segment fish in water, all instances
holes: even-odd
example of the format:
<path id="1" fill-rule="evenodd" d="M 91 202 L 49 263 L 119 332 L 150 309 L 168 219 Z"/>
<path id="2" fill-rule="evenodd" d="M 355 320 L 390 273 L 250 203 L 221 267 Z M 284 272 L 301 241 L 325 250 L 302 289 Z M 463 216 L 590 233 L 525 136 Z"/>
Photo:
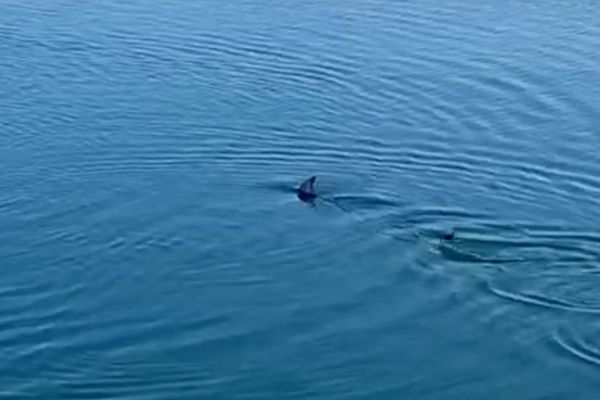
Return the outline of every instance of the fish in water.
<path id="1" fill-rule="evenodd" d="M 304 202 L 312 202 L 318 197 L 315 191 L 314 184 L 317 176 L 312 176 L 306 180 L 301 184 L 297 190 L 297 195 L 300 200 Z"/>
<path id="2" fill-rule="evenodd" d="M 302 182 L 302 183 L 296 190 L 297 197 L 303 202 L 313 204 L 318 197 L 315 188 L 316 175 L 311 177 Z M 447 242 L 453 241 L 455 238 L 455 231 L 445 232 L 441 237 L 441 240 Z M 331 202 L 344 211 L 347 211 L 341 205 L 334 201 Z"/>

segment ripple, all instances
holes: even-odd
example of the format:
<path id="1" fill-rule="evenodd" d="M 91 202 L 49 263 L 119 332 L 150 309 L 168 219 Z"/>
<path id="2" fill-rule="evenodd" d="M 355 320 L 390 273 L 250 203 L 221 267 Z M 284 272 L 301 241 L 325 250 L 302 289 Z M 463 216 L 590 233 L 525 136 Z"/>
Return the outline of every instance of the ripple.
<path id="1" fill-rule="evenodd" d="M 497 276 L 488 280 L 486 284 L 489 291 L 496 295 L 509 300 L 551 309 L 558 309 L 571 312 L 597 314 L 600 310 L 600 305 L 593 295 L 594 286 L 597 282 L 599 272 L 595 262 L 586 262 L 584 258 L 572 258 L 567 255 L 564 259 L 550 256 L 531 265 L 530 259 L 523 259 L 529 263 L 522 265 L 521 271 L 505 272 L 504 276 Z"/>
<path id="2" fill-rule="evenodd" d="M 558 329 L 554 332 L 552 337 L 556 345 L 570 356 L 574 358 L 595 366 L 600 366 L 600 347 L 593 343 L 576 334 L 572 329 L 563 327 Z"/>
<path id="3" fill-rule="evenodd" d="M 532 293 L 518 293 L 507 291 L 488 285 L 488 290 L 496 295 L 506 299 L 528 305 L 538 306 L 544 308 L 561 310 L 580 313 L 595 314 L 600 313 L 600 305 L 596 306 L 587 306 L 567 301 L 547 295 Z"/>
<path id="4" fill-rule="evenodd" d="M 600 214 L 600 146 L 596 138 L 598 85 L 598 11 L 592 4 L 481 4 L 475 7 L 464 2 L 407 4 L 384 0 L 348 3 L 306 2 L 290 5 L 258 1 L 185 3 L 109 2 L 92 7 L 84 2 L 12 2 L 0 6 L 1 98 L 0 168 L 1 257 L 0 326 L 2 396 L 76 398 L 251 397 L 406 397 L 410 394 L 457 397 L 489 390 L 491 378 L 505 376 L 497 396 L 542 397 L 540 386 L 559 393 L 594 393 L 581 377 L 554 371 L 551 362 L 523 367 L 531 354 L 512 347 L 515 327 L 538 339 L 559 319 L 570 323 L 553 334 L 556 346 L 570 357 L 597 366 L 599 350 L 569 324 L 600 313 L 597 297 L 600 251 L 596 222 Z M 292 190 L 309 175 L 318 175 L 322 201 L 310 208 L 296 199 Z M 440 234 L 453 229 L 457 236 L 451 243 L 439 242 Z M 554 384 L 538 386 L 538 376 Z M 506 374 L 521 368 L 526 375 Z M 482 363 L 481 353 L 495 362 Z M 460 379 L 447 375 L 460 370 Z"/>

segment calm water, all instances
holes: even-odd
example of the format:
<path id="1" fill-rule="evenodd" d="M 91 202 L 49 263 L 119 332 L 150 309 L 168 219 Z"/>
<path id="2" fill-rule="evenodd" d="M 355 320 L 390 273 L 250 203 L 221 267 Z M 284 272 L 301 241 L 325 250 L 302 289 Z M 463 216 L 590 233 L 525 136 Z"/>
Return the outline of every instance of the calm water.
<path id="1" fill-rule="evenodd" d="M 406 2 L 387 0 L 277 2 L 265 0 L 140 1 L 0 0 L 0 398 L 16 399 L 597 399 L 600 392 L 600 69 L 600 3 L 593 1 L 438 1 Z M 313 173 L 322 198 L 312 207 L 297 201 L 293 188 Z M 440 244 L 440 234 L 455 229 L 456 241 Z"/>

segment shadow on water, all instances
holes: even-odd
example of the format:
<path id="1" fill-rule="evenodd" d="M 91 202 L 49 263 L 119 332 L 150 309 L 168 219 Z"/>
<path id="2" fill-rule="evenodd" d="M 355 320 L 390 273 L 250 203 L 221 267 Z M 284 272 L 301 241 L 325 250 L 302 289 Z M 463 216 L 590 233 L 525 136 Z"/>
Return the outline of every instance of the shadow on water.
<path id="1" fill-rule="evenodd" d="M 501 258 L 493 258 L 478 254 L 469 249 L 465 248 L 459 241 L 453 240 L 452 242 L 446 241 L 442 241 L 439 246 L 439 250 L 442 257 L 448 260 L 457 262 L 468 263 L 493 264 L 504 264 L 522 261 L 517 259 Z"/>
<path id="2" fill-rule="evenodd" d="M 518 258 L 492 257 L 492 253 L 508 246 L 500 239 L 478 239 L 476 230 L 472 229 L 470 236 L 463 237 L 461 232 L 457 235 L 454 226 L 480 220 L 491 222 L 492 215 L 472 212 L 458 208 L 452 209 L 436 207 L 415 207 L 378 194 L 334 193 L 331 186 L 324 185 L 318 180 L 315 184 L 315 197 L 304 198 L 297 184 L 283 183 L 266 184 L 265 188 L 283 193 L 295 194 L 299 201 L 312 208 L 323 206 L 332 207 L 346 214 L 350 214 L 370 224 L 378 224 L 380 233 L 399 241 L 412 240 L 422 240 L 433 244 L 442 258 L 455 262 L 491 264 L 500 264 L 522 261 Z M 508 231 L 510 227 L 502 226 L 503 229 Z"/>
<path id="3" fill-rule="evenodd" d="M 563 226 L 541 225 L 518 222 L 497 222 L 492 215 L 460 209 L 407 205 L 384 196 L 365 194 L 335 194 L 331 191 L 324 191 L 318 186 L 318 197 L 304 203 L 312 207 L 332 207 L 346 214 L 351 214 L 363 222 L 377 226 L 374 231 L 398 241 L 422 242 L 433 256 L 452 263 L 459 263 L 477 266 L 494 266 L 495 272 L 484 277 L 483 289 L 496 297 L 525 305 L 578 313 L 593 314 L 600 313 L 600 303 L 592 299 L 585 299 L 586 294 L 594 293 L 592 285 L 600 284 L 600 267 L 596 264 L 600 257 L 600 235 L 590 232 L 582 232 Z M 272 185 L 271 189 L 289 193 L 297 192 L 297 188 L 292 185 Z"/>
<path id="4" fill-rule="evenodd" d="M 316 197 L 312 198 L 306 198 L 298 196 L 300 184 L 288 182 L 275 182 L 262 185 L 265 189 L 282 193 L 294 194 L 302 202 L 311 206 L 325 205 L 334 207 L 345 213 L 351 213 L 362 214 L 370 211 L 379 210 L 385 210 L 389 211 L 403 205 L 399 202 L 381 195 L 375 195 L 362 193 L 358 194 L 349 193 L 345 194 L 336 194 L 336 188 L 332 184 L 316 179 L 315 186 Z"/>

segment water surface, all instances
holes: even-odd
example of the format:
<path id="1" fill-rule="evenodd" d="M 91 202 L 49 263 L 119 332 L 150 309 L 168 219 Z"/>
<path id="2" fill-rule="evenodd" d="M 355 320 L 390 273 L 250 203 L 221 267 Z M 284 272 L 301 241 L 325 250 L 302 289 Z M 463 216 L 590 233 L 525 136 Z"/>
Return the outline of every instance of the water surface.
<path id="1" fill-rule="evenodd" d="M 600 5 L 590 1 L 437 1 L 405 2 L 385 0 L 303 2 L 184 0 L 78 2 L 62 0 L 2 0 L 0 8 L 0 397 L 10 399 L 483 399 L 595 399 L 599 391 L 600 345 L 600 155 L 598 99 L 600 95 Z M 314 173 L 323 199 L 311 207 L 298 201 L 292 188 Z M 440 244 L 439 236 L 454 228 L 456 241 Z"/>

